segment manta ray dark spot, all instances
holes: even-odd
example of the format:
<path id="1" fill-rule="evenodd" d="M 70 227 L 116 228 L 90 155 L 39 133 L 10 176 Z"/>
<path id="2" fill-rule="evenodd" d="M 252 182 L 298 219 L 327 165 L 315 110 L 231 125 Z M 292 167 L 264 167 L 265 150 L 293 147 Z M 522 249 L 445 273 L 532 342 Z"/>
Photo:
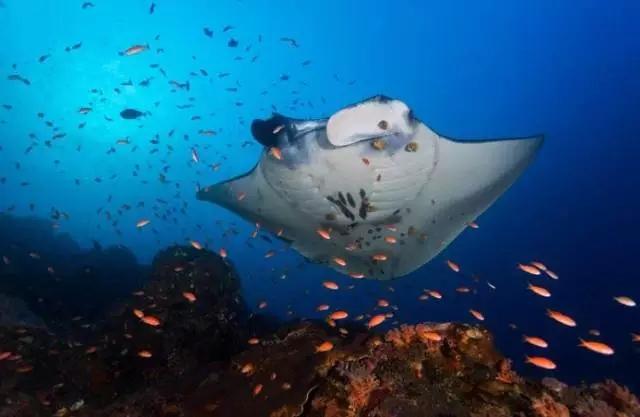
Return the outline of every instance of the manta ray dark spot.
<path id="1" fill-rule="evenodd" d="M 368 200 L 365 198 L 364 200 L 363 198 L 361 205 L 359 209 L 359 217 L 363 219 L 364 220 L 366 220 L 369 206 Z"/>
<path id="2" fill-rule="evenodd" d="M 354 215 L 346 206 L 342 201 L 337 201 L 336 204 L 345 217 L 349 218 L 351 221 L 355 221 L 355 217 Z"/>
<path id="3" fill-rule="evenodd" d="M 388 122 L 385 120 L 380 120 L 377 126 L 382 130 L 387 130 L 388 128 Z"/>
<path id="4" fill-rule="evenodd" d="M 347 199 L 350 206 L 354 208 L 356 207 L 356 204 L 354 200 L 352 195 L 349 193 L 347 193 Z"/>

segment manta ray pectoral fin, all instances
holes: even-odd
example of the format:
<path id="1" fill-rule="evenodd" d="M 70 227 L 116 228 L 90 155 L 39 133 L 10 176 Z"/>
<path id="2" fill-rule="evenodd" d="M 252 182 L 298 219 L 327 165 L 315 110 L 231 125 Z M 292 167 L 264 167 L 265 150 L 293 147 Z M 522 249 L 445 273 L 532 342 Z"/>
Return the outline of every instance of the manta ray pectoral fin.
<path id="1" fill-rule="evenodd" d="M 418 268 L 430 260 L 443 250 L 467 227 L 468 223 L 476 219 L 512 185 L 532 161 L 543 143 L 543 136 L 525 138 L 483 141 L 458 141 L 440 137 L 438 139 L 436 164 L 425 186 L 412 205 L 412 214 L 406 220 L 416 227 L 426 238 L 423 245 L 405 246 L 405 254 L 394 272 L 396 276 L 404 275 Z"/>
<path id="2" fill-rule="evenodd" d="M 196 195 L 199 200 L 208 201 L 221 206 L 252 222 L 258 222 L 263 227 L 275 233 L 283 228 L 284 238 L 291 239 L 289 232 L 285 226 L 291 223 L 291 218 L 298 216 L 290 205 L 280 197 L 266 181 L 258 164 L 252 171 L 224 182 L 201 189 Z"/>
<path id="3" fill-rule="evenodd" d="M 473 200 L 484 206 L 475 208 L 482 211 L 503 193 L 522 173 L 533 160 L 543 142 L 543 136 L 535 136 L 526 138 L 479 141 L 458 141 L 440 137 L 438 161 L 434 174 L 434 182 L 429 188 L 436 185 L 447 191 L 447 195 L 452 199 Z"/>

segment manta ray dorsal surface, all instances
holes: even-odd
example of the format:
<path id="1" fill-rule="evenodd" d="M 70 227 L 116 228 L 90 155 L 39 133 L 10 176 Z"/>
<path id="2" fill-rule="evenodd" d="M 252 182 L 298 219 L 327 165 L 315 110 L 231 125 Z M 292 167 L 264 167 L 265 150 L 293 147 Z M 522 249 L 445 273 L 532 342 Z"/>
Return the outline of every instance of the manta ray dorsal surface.
<path id="1" fill-rule="evenodd" d="M 480 141 L 460 141 L 440 136 L 416 118 L 406 104 L 398 100 L 377 96 L 337 112 L 328 119 L 297 120 L 278 115 L 278 122 L 255 127 L 254 133 L 261 132 L 257 140 L 278 148 L 279 154 L 266 148 L 254 169 L 246 174 L 203 189 L 198 194 L 198 198 L 220 205 L 290 241 L 293 248 L 311 260 L 326 263 L 334 269 L 357 278 L 392 279 L 414 271 L 437 255 L 514 183 L 534 158 L 543 141 L 542 137 Z"/>

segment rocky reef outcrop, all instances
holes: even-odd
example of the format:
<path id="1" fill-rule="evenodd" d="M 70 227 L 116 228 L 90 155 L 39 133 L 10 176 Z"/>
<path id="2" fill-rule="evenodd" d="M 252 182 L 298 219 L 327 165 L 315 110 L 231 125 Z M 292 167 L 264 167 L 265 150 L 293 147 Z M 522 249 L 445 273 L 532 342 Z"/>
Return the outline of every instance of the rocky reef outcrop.
<path id="1" fill-rule="evenodd" d="M 218 361 L 227 361 L 245 345 L 248 316 L 240 291 L 239 281 L 230 265 L 215 253 L 176 246 L 160 252 L 154 260 L 147 283 L 141 288 L 132 292 L 128 300 L 119 303 L 110 316 L 97 323 L 89 323 L 84 318 L 83 333 L 55 333 L 33 326 L 0 326 L 0 416 L 94 415 L 100 409 L 113 407 L 123 401 L 126 408 L 139 397 L 151 401 L 182 401 L 209 373 L 208 366 Z"/>
<path id="2" fill-rule="evenodd" d="M 56 232 L 56 222 L 32 217 L 17 217 L 0 213 L 0 294 L 22 300 L 31 312 L 43 319 L 49 328 L 60 331 L 72 332 L 88 322 L 93 323 L 102 319 L 118 300 L 123 300 L 144 283 L 148 275 L 147 267 L 139 265 L 131 250 L 122 246 L 103 247 L 95 241 L 90 249 L 82 249 L 68 234 Z"/>

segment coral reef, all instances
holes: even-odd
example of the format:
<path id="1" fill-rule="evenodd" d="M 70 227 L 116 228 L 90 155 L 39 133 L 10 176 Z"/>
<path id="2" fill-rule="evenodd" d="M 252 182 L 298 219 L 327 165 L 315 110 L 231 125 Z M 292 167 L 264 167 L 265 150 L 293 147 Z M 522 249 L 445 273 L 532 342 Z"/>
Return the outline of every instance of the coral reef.
<path id="1" fill-rule="evenodd" d="M 57 261 L 45 252 L 25 256 L 22 245 L 0 243 L 0 248 L 7 254 L 0 271 L 14 297 L 0 297 L 0 417 L 401 417 L 500 417 L 523 416 L 546 417 L 640 417 L 640 403 L 632 392 L 610 380 L 588 386 L 572 387 L 550 377 L 538 382 L 520 377 L 494 346 L 492 334 L 477 325 L 446 323 L 404 324 L 381 335 L 352 323 L 337 329 L 324 322 L 307 321 L 276 325 L 268 317 L 250 315 L 243 301 L 239 281 L 230 263 L 216 254 L 191 247 L 173 246 L 156 255 L 145 284 L 129 290 L 126 298 L 119 300 L 113 292 L 102 298 L 97 295 L 87 298 L 101 305 L 97 308 L 80 307 L 90 315 L 68 318 L 72 330 L 49 320 L 46 324 L 38 320 L 39 311 L 51 314 L 63 291 L 43 292 L 32 285 L 40 282 L 43 263 Z M 138 269 L 126 249 L 103 249 L 96 246 L 93 250 L 75 253 L 97 270 L 120 271 L 125 275 Z M 83 287 L 63 273 L 57 284 L 76 291 Z M 28 301 L 39 291 L 49 302 L 24 303 L 15 294 L 23 294 Z M 98 314 L 108 299 L 112 307 L 109 314 Z M 63 318 L 78 307 L 69 306 L 61 312 Z M 108 265 L 111 260 L 124 260 L 124 265 Z M 100 292 L 101 284 L 87 292 Z"/>
<path id="2" fill-rule="evenodd" d="M 461 324 L 432 324 L 404 325 L 381 336 L 356 330 L 347 337 L 335 335 L 332 329 L 323 327 L 319 324 L 307 323 L 262 341 L 234 358 L 226 370 L 217 370 L 190 401 L 185 415 L 200 417 L 211 416 L 327 417 L 466 416 L 477 417 L 528 416 L 545 417 L 594 416 L 623 417 L 640 416 L 637 398 L 627 390 L 610 381 L 588 387 L 570 388 L 558 381 L 547 380 L 544 384 L 525 380 L 511 369 L 510 363 L 495 350 L 491 335 L 480 327 Z M 326 339 L 333 343 L 333 351 L 319 352 L 313 348 Z"/>
<path id="3" fill-rule="evenodd" d="M 257 336 L 234 354 L 230 351 L 202 352 L 194 337 L 180 341 L 164 333 L 184 334 L 185 329 L 198 331 L 200 325 L 173 325 L 153 336 L 161 337 L 157 357 L 145 360 L 133 356 L 140 334 L 135 333 L 127 346 L 110 332 L 102 337 L 107 342 L 97 347 L 63 343 L 41 329 L 17 329 L 0 333 L 0 347 L 12 349 L 12 357 L 0 363 L 2 404 L 0 416 L 47 416 L 114 417 L 194 416 L 338 417 L 457 416 L 483 417 L 522 416 L 549 417 L 640 417 L 639 401 L 630 391 L 611 381 L 580 387 L 569 387 L 556 380 L 530 381 L 518 376 L 494 348 L 490 333 L 480 327 L 454 323 L 404 325 L 381 336 L 357 328 L 345 336 L 324 323 L 304 322 L 282 327 L 276 334 Z M 162 302 L 162 309 L 179 302 L 170 295 L 181 288 L 161 285 L 163 299 L 150 283 L 144 295 Z M 163 317 L 173 320 L 194 320 L 170 309 Z M 331 342 L 332 349 L 318 349 L 326 342 Z M 202 325 L 205 332 L 212 328 Z M 208 340 L 207 347 L 216 345 Z"/>

